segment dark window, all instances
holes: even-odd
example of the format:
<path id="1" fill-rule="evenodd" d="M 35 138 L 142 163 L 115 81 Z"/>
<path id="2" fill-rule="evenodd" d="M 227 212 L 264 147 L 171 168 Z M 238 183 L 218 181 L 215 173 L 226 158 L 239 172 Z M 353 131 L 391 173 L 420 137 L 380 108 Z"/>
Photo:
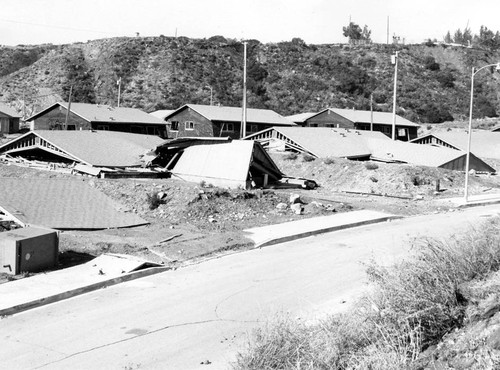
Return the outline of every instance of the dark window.
<path id="1" fill-rule="evenodd" d="M 171 121 L 170 129 L 173 131 L 178 131 L 179 129 L 179 121 Z"/>

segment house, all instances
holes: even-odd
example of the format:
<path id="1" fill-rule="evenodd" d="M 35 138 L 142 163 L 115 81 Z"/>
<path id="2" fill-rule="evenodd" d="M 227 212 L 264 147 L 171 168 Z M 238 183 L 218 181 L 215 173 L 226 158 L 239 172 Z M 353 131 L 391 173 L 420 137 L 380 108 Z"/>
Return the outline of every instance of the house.
<path id="1" fill-rule="evenodd" d="M 293 115 L 288 116 L 284 117 L 288 120 L 293 122 L 298 125 L 302 126 L 306 126 L 305 121 L 313 116 L 314 116 L 318 113 L 314 112 L 307 112 L 305 113 L 301 113 Z"/>
<path id="2" fill-rule="evenodd" d="M 224 187 L 249 189 L 253 187 L 265 187 L 269 183 L 279 180 L 284 176 L 274 162 L 258 142 L 238 140 L 228 140 L 224 142 L 189 146 L 180 151 L 180 156 L 167 167 L 174 178 L 197 183 L 203 182 L 216 186 Z"/>
<path id="3" fill-rule="evenodd" d="M 121 168 L 142 166 L 143 162 L 142 157 L 162 143 L 163 139 L 157 136 L 107 131 L 90 131 L 39 130 L 28 132 L 0 146 L 0 154 L 6 154 L 12 157 L 18 157 L 55 162 L 77 163 L 97 167 Z"/>
<path id="4" fill-rule="evenodd" d="M 275 127 L 245 137 L 244 140 L 257 140 L 268 150 L 283 151 L 291 151 L 309 154 L 317 158 L 338 157 L 356 160 L 372 160 L 393 163 L 404 163 L 423 166 L 435 167 L 465 171 L 466 152 L 449 148 L 427 146 L 406 142 L 391 140 L 381 132 L 334 128 L 319 127 L 315 128 L 307 127 Z M 479 172 L 487 172 L 492 173 L 496 170 L 471 153 L 471 168 Z"/>
<path id="5" fill-rule="evenodd" d="M 260 142 L 266 149 L 278 151 L 286 151 L 286 150 L 309 154 L 317 158 L 336 157 L 352 159 L 369 159 L 371 153 L 365 142 L 364 138 L 367 136 L 378 138 L 385 141 L 391 141 L 385 135 L 379 132 L 364 131 L 321 127 L 316 128 L 306 127 L 273 127 L 245 137 L 244 140 L 255 140 Z"/>
<path id="6" fill-rule="evenodd" d="M 467 131 L 441 131 L 427 134 L 412 140 L 412 143 L 446 147 L 457 150 L 467 151 L 468 141 L 469 136 Z M 471 140 L 471 150 L 479 157 L 483 158 L 500 159 L 500 132 L 495 132 L 484 130 L 472 131 Z"/>
<path id="7" fill-rule="evenodd" d="M 19 132 L 20 126 L 20 115 L 12 108 L 6 104 L 0 103 L 0 135 L 5 134 L 10 134 Z"/>
<path id="8" fill-rule="evenodd" d="M 67 125 L 66 123 L 67 109 L 68 103 L 57 102 L 27 119 L 32 130 L 90 130 L 117 131 L 140 134 L 156 135 L 166 139 L 166 131 L 165 122 L 136 108 L 115 107 L 104 105 L 80 103 L 71 103 Z"/>
<path id="9" fill-rule="evenodd" d="M 185 137 L 230 137 L 236 139 L 240 138 L 241 134 L 242 108 L 236 107 L 213 106 L 205 105 L 186 104 L 176 110 L 165 118 L 167 123 L 168 135 L 169 138 Z M 252 109 L 247 109 L 246 129 L 246 133 L 251 133 L 275 126 L 296 126 L 293 122 L 289 121 L 277 113 L 271 110 L 261 109 Z"/>
<path id="10" fill-rule="evenodd" d="M 392 130 L 393 114 L 385 112 L 376 112 L 347 109 L 328 108 L 305 119 L 303 125 L 309 127 L 331 127 L 344 128 L 368 131 L 378 131 L 383 133 L 389 137 L 392 137 Z M 407 141 L 417 138 L 417 133 L 420 126 L 402 117 L 396 115 L 396 140 Z M 371 127 L 373 121 L 373 130 Z"/>

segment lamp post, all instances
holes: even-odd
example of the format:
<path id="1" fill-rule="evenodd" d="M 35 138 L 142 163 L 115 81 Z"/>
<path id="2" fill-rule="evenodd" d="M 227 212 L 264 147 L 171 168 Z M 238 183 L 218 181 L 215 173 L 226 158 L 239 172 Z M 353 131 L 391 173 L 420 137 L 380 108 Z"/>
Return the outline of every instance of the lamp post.
<path id="1" fill-rule="evenodd" d="M 243 82 L 243 94 L 242 113 L 241 134 L 241 138 L 245 137 L 246 135 L 247 110 L 247 55 L 247 42 L 243 42 L 244 50 L 244 59 Z"/>
<path id="2" fill-rule="evenodd" d="M 214 105 L 213 104 L 213 90 L 211 86 L 207 85 L 204 87 L 210 89 L 210 106 Z"/>
<path id="3" fill-rule="evenodd" d="M 392 125 L 392 140 L 396 140 L 395 130 L 396 132 L 396 102 L 397 82 L 398 59 L 398 51 L 396 51 L 394 56 L 393 54 L 392 57 L 392 64 L 396 65 L 395 66 L 394 79 L 393 104 Z"/>
<path id="4" fill-rule="evenodd" d="M 500 69 L 500 62 L 498 63 L 490 64 L 482 67 L 476 70 L 472 66 L 471 81 L 470 108 L 469 116 L 468 135 L 467 150 L 465 175 L 464 196 L 464 200 L 466 204 L 468 201 L 468 182 L 469 178 L 470 158 L 471 145 L 472 127 L 473 100 L 474 76 L 480 71 L 484 69 L 489 67 L 496 66 L 496 70 L 499 71 Z"/>

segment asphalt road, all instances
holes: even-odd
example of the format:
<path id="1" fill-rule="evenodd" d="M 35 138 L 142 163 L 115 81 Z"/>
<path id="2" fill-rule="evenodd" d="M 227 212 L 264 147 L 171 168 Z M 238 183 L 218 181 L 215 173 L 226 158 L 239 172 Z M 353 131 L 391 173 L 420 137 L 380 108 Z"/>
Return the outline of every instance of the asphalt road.
<path id="1" fill-rule="evenodd" d="M 422 216 L 345 230 L 231 255 L 172 271 L 125 283 L 5 318 L 0 320 L 0 365 L 7 369 L 226 369 L 246 343 L 252 330 L 279 315 L 287 314 L 306 320 L 321 318 L 325 313 L 342 311 L 367 287 L 363 263 L 372 258 L 387 265 L 407 254 L 416 239 L 427 237 L 444 237 L 455 234 L 484 219 L 500 212 L 500 205 L 477 207 L 451 213 Z"/>

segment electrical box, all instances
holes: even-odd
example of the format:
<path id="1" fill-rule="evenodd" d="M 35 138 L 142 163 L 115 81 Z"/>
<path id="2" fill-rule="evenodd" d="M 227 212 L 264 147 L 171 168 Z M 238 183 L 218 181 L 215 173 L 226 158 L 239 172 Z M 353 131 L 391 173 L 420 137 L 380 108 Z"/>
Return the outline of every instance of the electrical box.
<path id="1" fill-rule="evenodd" d="M 4 232 L 0 232 L 0 272 L 16 275 L 25 272 L 35 272 L 44 270 L 53 267 L 57 264 L 59 247 L 59 234 L 55 230 L 32 227 L 27 227 Z"/>

